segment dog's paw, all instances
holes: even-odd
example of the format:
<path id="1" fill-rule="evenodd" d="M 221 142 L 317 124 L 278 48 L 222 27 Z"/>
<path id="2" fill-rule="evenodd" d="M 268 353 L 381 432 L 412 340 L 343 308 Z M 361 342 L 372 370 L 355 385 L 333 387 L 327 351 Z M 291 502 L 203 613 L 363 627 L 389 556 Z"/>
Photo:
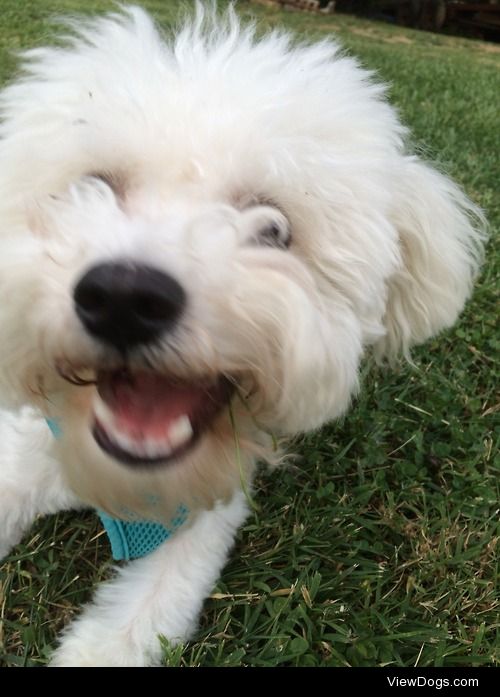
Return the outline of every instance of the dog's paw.
<path id="1" fill-rule="evenodd" d="M 159 664 L 150 660 L 146 660 L 143 656 L 138 656 L 128 650 L 124 651 L 122 646 L 116 647 L 116 652 L 110 647 L 100 650 L 97 648 L 83 644 L 81 645 L 61 646 L 53 655 L 48 664 L 49 667 L 151 667 Z"/>
<path id="2" fill-rule="evenodd" d="M 123 628 L 119 630 L 106 627 L 101 621 L 82 617 L 71 625 L 62 638 L 59 646 L 53 654 L 49 663 L 49 667 L 144 667 L 161 665 L 161 648 L 159 639 L 155 636 L 141 637 L 136 628 Z"/>
<path id="3" fill-rule="evenodd" d="M 126 638 L 121 641 L 115 637 L 104 645 L 99 642 L 89 642 L 73 638 L 65 640 L 53 654 L 48 667 L 147 667 L 159 665 L 159 660 L 155 660 L 153 656 L 147 655 L 137 647 L 132 646 Z"/>

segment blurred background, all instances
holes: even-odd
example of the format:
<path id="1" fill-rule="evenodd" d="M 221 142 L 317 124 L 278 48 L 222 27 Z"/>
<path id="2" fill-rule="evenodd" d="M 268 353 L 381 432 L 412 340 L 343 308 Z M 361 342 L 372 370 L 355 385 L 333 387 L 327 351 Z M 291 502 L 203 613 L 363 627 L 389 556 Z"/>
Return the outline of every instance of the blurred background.
<path id="1" fill-rule="evenodd" d="M 291 9 L 295 8 L 310 11 L 320 11 L 324 13 L 341 12 L 356 14 L 374 19 L 392 22 L 404 26 L 431 31 L 439 31 L 496 41 L 500 40 L 500 4 L 498 0 L 334 0 L 276 0 L 276 3 Z"/>

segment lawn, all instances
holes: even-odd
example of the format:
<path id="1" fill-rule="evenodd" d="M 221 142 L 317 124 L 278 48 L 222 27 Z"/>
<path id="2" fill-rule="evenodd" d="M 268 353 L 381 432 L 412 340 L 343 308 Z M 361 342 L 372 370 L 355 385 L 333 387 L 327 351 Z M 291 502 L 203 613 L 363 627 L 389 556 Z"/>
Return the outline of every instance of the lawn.
<path id="1" fill-rule="evenodd" d="M 259 509 L 241 530 L 231 561 L 206 605 L 198 635 L 187 646 L 164 650 L 166 659 L 172 665 L 212 666 L 479 666 L 500 664 L 498 566 L 499 513 L 498 398 L 495 403 L 499 340 L 497 322 L 498 253 L 492 240 L 476 294 L 456 327 L 414 353 L 415 365 L 381 370 L 367 360 L 363 368 L 363 390 L 347 417 L 294 445 L 300 457 L 286 469 L 260 475 L 256 497 Z M 391 84 L 390 96 L 413 131 L 415 145 L 457 178 L 489 217 L 494 237 L 500 226 L 500 131 L 498 121 L 500 85 L 500 46 L 424 33 L 338 15 L 316 16 L 241 3 L 242 12 L 255 14 L 263 26 L 284 25 L 315 39 L 337 33 L 344 45 Z M 92 587 L 111 573 L 109 554 L 94 514 L 64 515 L 40 521 L 0 568 L 0 666 L 44 664 L 59 630 L 91 595 Z M 3 0 L 0 33 L 0 79 L 5 82 L 15 71 L 11 51 L 48 41 L 53 33 L 48 19 L 55 13 L 112 7 L 104 0 Z M 143 0 L 162 23 L 170 22 L 179 3 L 162 0 Z"/>

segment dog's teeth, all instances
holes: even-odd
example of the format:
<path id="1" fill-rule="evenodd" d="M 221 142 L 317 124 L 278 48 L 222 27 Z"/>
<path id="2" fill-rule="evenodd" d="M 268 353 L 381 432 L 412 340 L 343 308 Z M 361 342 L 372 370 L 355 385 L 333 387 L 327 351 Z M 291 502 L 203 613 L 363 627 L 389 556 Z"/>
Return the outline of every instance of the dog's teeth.
<path id="1" fill-rule="evenodd" d="M 164 439 L 160 441 L 153 438 L 147 438 L 141 441 L 137 441 L 120 432 L 114 432 L 111 436 L 113 440 L 121 449 L 134 455 L 140 458 L 153 459 L 160 457 L 165 457 L 170 454 L 172 449 Z"/>
<path id="2" fill-rule="evenodd" d="M 135 454 L 137 450 L 137 447 L 133 441 L 133 440 L 121 432 L 113 431 L 110 435 L 113 441 L 123 450 Z"/>
<path id="3" fill-rule="evenodd" d="M 168 431 L 167 437 L 172 448 L 177 448 L 183 445 L 189 441 L 193 434 L 193 429 L 189 417 L 186 415 L 182 415 L 173 422 Z"/>
<path id="4" fill-rule="evenodd" d="M 112 412 L 100 397 L 97 396 L 93 403 L 94 413 L 101 425 L 105 428 L 109 428 L 113 429 L 115 420 Z"/>
<path id="5" fill-rule="evenodd" d="M 141 443 L 141 449 L 145 457 L 149 459 L 155 458 L 157 455 L 157 447 L 156 442 L 152 439 L 148 438 Z"/>
<path id="6" fill-rule="evenodd" d="M 148 438 L 141 446 L 143 448 L 145 456 L 152 458 L 166 456 L 170 455 L 171 449 L 168 444 L 164 441 L 159 441 L 155 439 Z"/>
<path id="7" fill-rule="evenodd" d="M 96 396 L 93 407 L 94 415 L 101 427 L 107 434 L 110 440 L 114 442 L 121 450 L 137 457 L 149 460 L 167 457 L 176 449 L 186 444 L 193 437 L 193 430 L 189 417 L 185 414 L 180 416 L 172 422 L 164 437 L 160 439 L 146 436 L 138 439 L 121 430 L 112 411 L 100 397 Z"/>

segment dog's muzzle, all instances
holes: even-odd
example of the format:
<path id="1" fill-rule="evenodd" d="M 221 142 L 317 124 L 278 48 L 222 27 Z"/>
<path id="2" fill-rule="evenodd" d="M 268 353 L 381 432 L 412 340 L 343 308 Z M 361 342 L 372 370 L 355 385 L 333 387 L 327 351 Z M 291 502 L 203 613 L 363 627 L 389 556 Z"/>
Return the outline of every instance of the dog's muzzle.
<path id="1" fill-rule="evenodd" d="M 122 364 L 111 370 L 95 369 L 95 380 L 84 384 L 95 384 L 91 429 L 94 438 L 100 448 L 114 459 L 126 465 L 160 465 L 180 458 L 195 445 L 201 435 L 210 428 L 221 410 L 229 403 L 234 390 L 232 382 L 222 375 L 180 380 L 168 374 L 130 368 L 129 354 L 135 349 L 153 343 L 174 329 L 186 306 L 186 293 L 177 280 L 159 269 L 126 261 L 95 265 L 83 275 L 75 287 L 73 295 L 75 311 L 86 330 L 92 337 L 107 346 L 116 349 L 122 357 Z"/>

